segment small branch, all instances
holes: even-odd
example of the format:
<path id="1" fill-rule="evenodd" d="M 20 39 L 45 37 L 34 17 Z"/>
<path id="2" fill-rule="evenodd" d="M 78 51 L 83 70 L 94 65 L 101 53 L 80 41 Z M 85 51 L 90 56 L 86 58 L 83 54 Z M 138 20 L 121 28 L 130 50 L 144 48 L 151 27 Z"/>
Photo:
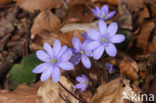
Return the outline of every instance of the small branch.
<path id="1" fill-rule="evenodd" d="M 63 85 L 59 80 L 58 82 L 60 86 L 61 84 L 61 88 L 62 87 L 71 95 L 82 103 L 88 103 L 86 101 L 80 98 L 79 98 L 76 96 L 71 92 L 64 86 Z"/>
<path id="2" fill-rule="evenodd" d="M 63 3 L 66 9 L 68 9 L 68 7 L 67 3 L 63 0 L 61 0 Z"/>

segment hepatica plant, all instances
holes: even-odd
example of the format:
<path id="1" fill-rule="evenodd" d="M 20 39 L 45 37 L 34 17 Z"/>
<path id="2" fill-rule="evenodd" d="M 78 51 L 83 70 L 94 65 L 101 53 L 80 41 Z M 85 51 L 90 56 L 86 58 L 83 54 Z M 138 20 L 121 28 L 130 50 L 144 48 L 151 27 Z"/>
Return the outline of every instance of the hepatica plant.
<path id="1" fill-rule="evenodd" d="M 118 29 L 118 25 L 114 22 L 110 24 L 107 26 L 104 20 L 110 19 L 115 14 L 115 10 L 109 13 L 108 6 L 104 5 L 100 10 L 97 6 L 95 10 L 91 9 L 94 15 L 99 19 L 98 24 L 98 31 L 95 29 L 89 29 L 87 30 L 87 34 L 84 33 L 80 34 L 84 39 L 85 40 L 81 43 L 80 39 L 76 38 L 78 37 L 73 37 L 72 41 L 73 47 L 72 49 L 67 47 L 66 45 L 62 46 L 59 40 L 55 40 L 55 41 L 52 48 L 49 43 L 44 43 L 44 47 L 43 45 L 44 50 L 38 50 L 36 53 L 37 56 L 43 63 L 34 68 L 32 72 L 35 73 L 41 73 L 41 78 L 40 76 L 41 81 L 45 81 L 49 78 L 51 77 L 53 81 L 53 82 L 57 83 L 59 81 L 61 74 L 60 69 L 67 70 L 71 70 L 81 61 L 85 68 L 91 68 L 91 63 L 89 58 L 92 57 L 97 60 L 101 58 L 105 50 L 108 55 L 112 57 L 116 56 L 117 52 L 117 50 L 114 44 L 123 42 L 125 40 L 125 36 L 121 34 L 116 34 Z M 84 75 L 80 76 L 77 76 L 76 79 L 79 83 L 74 87 L 77 89 L 81 89 L 81 93 L 87 89 L 89 82 L 88 78 Z M 113 66 L 109 64 L 107 64 L 107 68 L 110 72 L 111 71 L 113 70 Z"/>

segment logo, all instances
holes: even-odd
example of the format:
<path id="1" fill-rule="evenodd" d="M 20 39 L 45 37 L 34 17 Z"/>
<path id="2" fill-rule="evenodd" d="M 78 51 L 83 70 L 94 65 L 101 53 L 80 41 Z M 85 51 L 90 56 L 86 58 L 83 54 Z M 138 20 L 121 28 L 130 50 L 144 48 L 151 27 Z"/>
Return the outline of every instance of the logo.
<path id="1" fill-rule="evenodd" d="M 132 91 L 131 91 L 127 93 L 128 92 L 123 91 L 123 94 L 122 99 L 126 99 L 133 102 L 142 101 L 154 101 L 154 94 L 141 94 L 140 92 L 136 93 Z"/>

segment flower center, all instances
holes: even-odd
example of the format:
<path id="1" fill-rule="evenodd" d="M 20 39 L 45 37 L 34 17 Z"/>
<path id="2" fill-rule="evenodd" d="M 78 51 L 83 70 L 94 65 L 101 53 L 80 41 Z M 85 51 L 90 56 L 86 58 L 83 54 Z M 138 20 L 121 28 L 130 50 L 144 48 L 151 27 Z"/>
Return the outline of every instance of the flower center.
<path id="1" fill-rule="evenodd" d="M 57 60 L 53 59 L 51 61 L 53 64 L 57 62 L 55 61 Z"/>
<path id="2" fill-rule="evenodd" d="M 104 38 L 101 40 L 105 43 L 108 41 L 106 40 L 108 39 Z"/>
<path id="3" fill-rule="evenodd" d="M 87 85 L 87 81 L 83 81 L 85 82 L 82 84 Z"/>
<path id="4" fill-rule="evenodd" d="M 84 51 L 80 51 L 81 56 L 83 53 L 84 55 Z"/>
<path id="5" fill-rule="evenodd" d="M 104 18 L 105 18 L 105 14 L 102 14 L 101 17 Z"/>

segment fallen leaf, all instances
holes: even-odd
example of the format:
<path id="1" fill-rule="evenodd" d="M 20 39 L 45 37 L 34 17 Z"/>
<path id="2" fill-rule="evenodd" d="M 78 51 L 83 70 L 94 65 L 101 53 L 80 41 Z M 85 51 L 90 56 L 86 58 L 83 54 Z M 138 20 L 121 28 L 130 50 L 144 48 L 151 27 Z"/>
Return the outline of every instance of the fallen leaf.
<path id="1" fill-rule="evenodd" d="M 106 3 L 104 2 L 114 5 L 119 5 L 121 1 L 122 0 L 92 0 L 92 2 L 103 2 Z"/>
<path id="2" fill-rule="evenodd" d="M 67 10 L 66 18 L 65 16 L 65 22 L 68 23 L 83 22 L 89 22 L 93 21 L 94 17 L 95 18 L 92 12 L 91 11 L 91 6 L 86 4 L 76 4 L 72 6 Z"/>
<path id="3" fill-rule="evenodd" d="M 33 38 L 30 45 L 31 50 L 34 51 L 39 49 L 43 49 L 43 44 L 46 42 L 50 43 L 52 45 L 57 38 L 58 38 L 58 34 L 55 34 L 55 33 L 43 30 L 44 31 L 41 31 L 34 36 L 36 37 L 33 37 Z"/>
<path id="4" fill-rule="evenodd" d="M 119 14 L 115 17 L 117 18 L 115 18 L 118 23 L 118 24 L 120 28 L 125 29 L 132 30 L 132 15 L 128 7 L 126 6 L 127 4 L 125 0 L 121 0 L 120 4 L 118 6 L 118 10 Z"/>
<path id="5" fill-rule="evenodd" d="M 139 78 L 138 73 L 138 66 L 135 60 L 134 60 L 128 55 L 124 53 L 120 52 L 119 51 L 116 57 L 117 58 L 113 58 L 109 57 L 104 59 L 104 62 L 108 63 L 107 62 L 113 63 L 112 64 L 120 69 L 121 74 L 124 74 L 130 78 L 130 79 L 135 81 L 138 80 L 138 76 Z"/>
<path id="6" fill-rule="evenodd" d="M 156 32 L 153 31 L 155 27 L 154 24 L 154 22 L 145 22 L 147 23 L 143 23 L 142 26 L 142 27 L 138 35 L 137 35 L 131 40 L 131 44 L 132 44 L 130 47 L 130 51 L 134 54 L 136 55 L 151 53 L 155 51 L 156 51 L 156 45 L 155 47 L 156 39 Z"/>
<path id="7" fill-rule="evenodd" d="M 143 3 L 144 5 L 143 0 L 137 0 L 137 3 L 136 0 L 125 0 L 131 8 L 135 11 L 139 11 L 140 8 L 143 8 Z"/>
<path id="8" fill-rule="evenodd" d="M 16 0 L 18 6 L 23 9 L 30 12 L 34 12 L 36 10 L 41 10 L 42 11 L 43 10 L 55 8 L 59 8 L 62 4 L 61 0 L 38 0 L 36 3 L 36 0 Z"/>
<path id="9" fill-rule="evenodd" d="M 49 32 L 54 32 L 58 31 L 61 26 L 61 22 L 59 18 L 54 15 L 50 10 L 45 10 L 41 12 L 40 13 L 35 19 L 31 29 L 31 39 L 34 39 L 35 35 L 43 30 L 45 30 Z"/>
<path id="10" fill-rule="evenodd" d="M 93 28 L 98 29 L 97 25 L 97 21 L 89 23 L 77 23 L 67 24 L 63 26 L 60 30 L 62 33 L 63 31 L 63 33 L 72 31 L 77 30 L 82 30 L 87 31 L 89 29 Z"/>
<path id="11" fill-rule="evenodd" d="M 70 94 L 61 86 L 60 87 L 59 83 L 55 83 L 50 79 L 48 80 L 39 88 L 38 93 L 38 97 L 35 103 L 78 103 L 80 102 L 76 99 Z M 60 81 L 62 85 L 64 85 L 66 89 L 67 89 L 72 93 L 75 95 L 74 92 L 75 94 L 75 89 L 73 84 L 65 77 L 63 76 L 62 75 Z"/>
<path id="12" fill-rule="evenodd" d="M 39 87 L 41 84 L 39 81 L 38 83 L 34 84 L 33 84 L 29 86 L 25 84 L 20 85 L 15 91 L 1 90 L 0 91 L 0 103 L 35 103 L 35 102 L 37 98 L 37 91 Z"/>
<path id="13" fill-rule="evenodd" d="M 130 81 L 126 79 L 120 78 L 116 78 L 118 79 L 113 80 L 106 84 L 101 85 L 97 88 L 97 92 L 96 92 L 91 100 L 91 103 L 125 103 L 124 100 L 124 99 L 128 99 L 131 100 L 133 94 L 131 93 L 134 92 L 134 94 L 139 92 L 141 90 L 137 89 L 138 91 L 135 90 L 135 91 L 131 88 L 130 83 Z M 143 103 L 141 102 L 133 101 L 133 103 Z M 128 98 L 122 98 L 126 96 Z M 138 96 L 137 94 L 136 99 Z"/>
<path id="14" fill-rule="evenodd" d="M 14 0 L 0 0 L 0 6 L 3 5 L 7 4 L 13 1 Z"/>

